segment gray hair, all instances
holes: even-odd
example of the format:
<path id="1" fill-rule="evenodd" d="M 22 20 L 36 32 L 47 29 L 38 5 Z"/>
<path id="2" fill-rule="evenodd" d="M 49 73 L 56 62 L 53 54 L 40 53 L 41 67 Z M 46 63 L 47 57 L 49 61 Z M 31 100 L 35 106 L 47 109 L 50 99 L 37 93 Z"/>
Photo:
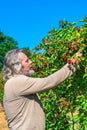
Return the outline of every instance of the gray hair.
<path id="1" fill-rule="evenodd" d="M 23 51 L 18 49 L 14 49 L 10 51 L 9 51 L 6 55 L 4 59 L 3 72 L 3 79 L 6 80 L 10 79 L 14 74 L 19 74 L 22 67 L 21 60 L 18 54 L 20 52 L 21 52 Z"/>

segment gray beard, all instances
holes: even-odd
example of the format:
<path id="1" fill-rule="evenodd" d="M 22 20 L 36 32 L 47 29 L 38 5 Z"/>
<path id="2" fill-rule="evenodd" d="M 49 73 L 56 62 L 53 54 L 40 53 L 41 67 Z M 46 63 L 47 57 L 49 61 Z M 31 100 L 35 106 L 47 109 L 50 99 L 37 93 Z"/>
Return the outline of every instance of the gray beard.
<path id="1" fill-rule="evenodd" d="M 33 70 L 28 71 L 30 72 L 25 73 L 25 75 L 30 77 L 36 72 Z"/>

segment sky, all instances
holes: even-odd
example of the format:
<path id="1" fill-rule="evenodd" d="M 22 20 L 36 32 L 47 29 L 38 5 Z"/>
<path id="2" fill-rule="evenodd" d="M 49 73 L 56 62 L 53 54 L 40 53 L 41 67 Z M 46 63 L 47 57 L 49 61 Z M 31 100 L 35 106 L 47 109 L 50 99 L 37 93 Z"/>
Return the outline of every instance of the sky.
<path id="1" fill-rule="evenodd" d="M 19 48 L 28 47 L 32 50 L 34 48 L 40 43 L 41 43 L 43 37 L 47 36 L 48 32 L 54 28 L 58 29 L 58 24 L 59 20 L 65 20 L 71 22 L 77 22 L 82 19 L 87 15 L 87 0 L 0 0 L 0 29 L 4 34 L 4 35 L 12 37 L 12 38 L 18 42 L 18 46 Z"/>

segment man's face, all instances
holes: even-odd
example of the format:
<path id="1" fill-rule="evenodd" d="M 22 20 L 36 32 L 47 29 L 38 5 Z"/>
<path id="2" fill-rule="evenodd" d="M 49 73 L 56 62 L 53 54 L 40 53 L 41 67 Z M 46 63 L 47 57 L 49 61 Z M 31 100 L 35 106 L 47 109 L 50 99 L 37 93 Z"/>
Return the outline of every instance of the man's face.
<path id="1" fill-rule="evenodd" d="M 19 52 L 19 56 L 21 59 L 22 65 L 22 69 L 21 70 L 22 74 L 28 75 L 32 75 L 34 72 L 32 65 L 32 61 L 28 59 L 28 58 L 23 52 Z"/>

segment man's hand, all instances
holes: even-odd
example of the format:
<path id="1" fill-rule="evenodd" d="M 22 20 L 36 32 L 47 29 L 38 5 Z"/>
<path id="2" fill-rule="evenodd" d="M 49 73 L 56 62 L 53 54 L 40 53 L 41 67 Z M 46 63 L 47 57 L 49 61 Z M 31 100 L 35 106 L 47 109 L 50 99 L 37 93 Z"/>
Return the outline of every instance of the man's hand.
<path id="1" fill-rule="evenodd" d="M 73 57 L 72 55 L 71 60 L 72 64 L 78 64 L 81 60 L 82 56 L 82 52 L 77 52 Z"/>
<path id="2" fill-rule="evenodd" d="M 82 56 L 82 52 L 78 52 L 73 56 L 72 56 L 70 60 L 67 61 L 69 65 L 70 64 L 78 64 L 81 60 Z"/>

